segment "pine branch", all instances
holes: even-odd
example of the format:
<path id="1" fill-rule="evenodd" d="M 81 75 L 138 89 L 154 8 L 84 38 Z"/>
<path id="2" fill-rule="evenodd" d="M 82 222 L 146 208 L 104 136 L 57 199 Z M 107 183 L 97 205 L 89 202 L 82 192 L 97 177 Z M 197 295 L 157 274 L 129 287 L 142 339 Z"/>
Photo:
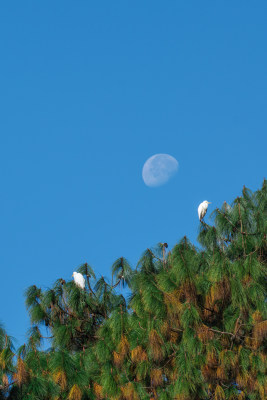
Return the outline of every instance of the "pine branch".
<path id="1" fill-rule="evenodd" d="M 238 206 L 240 221 L 241 227 L 242 241 L 242 245 L 244 253 L 244 258 L 246 255 L 246 253 L 244 241 L 243 231 L 242 220 L 240 206 L 240 200 L 238 197 Z"/>
<path id="2" fill-rule="evenodd" d="M 96 297 L 97 297 L 95 293 L 91 287 L 89 279 L 89 277 L 87 274 L 86 276 L 88 288 L 91 294 L 92 294 Z"/>
<path id="3" fill-rule="evenodd" d="M 217 208 L 216 207 L 216 211 L 222 215 L 223 215 L 224 218 L 231 224 L 233 228 L 233 232 L 234 232 L 238 231 L 241 234 L 247 236 L 256 236 L 262 234 L 259 232 L 255 232 L 253 233 L 243 232 L 241 227 L 241 231 L 234 225 L 226 215 L 225 213 L 221 212 L 221 210 Z M 228 239 L 227 241 L 229 241 Z"/>

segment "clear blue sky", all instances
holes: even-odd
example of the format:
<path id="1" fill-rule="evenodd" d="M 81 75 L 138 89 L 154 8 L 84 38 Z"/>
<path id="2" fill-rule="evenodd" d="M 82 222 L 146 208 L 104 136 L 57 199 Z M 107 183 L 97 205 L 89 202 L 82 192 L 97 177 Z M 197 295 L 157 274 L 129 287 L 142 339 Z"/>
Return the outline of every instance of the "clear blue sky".
<path id="1" fill-rule="evenodd" d="M 143 251 L 161 241 L 168 242 L 171 247 L 186 234 L 195 243 L 199 227 L 197 205 L 205 199 L 212 201 L 208 214 L 225 200 L 230 202 L 239 194 L 244 184 L 254 190 L 260 186 L 266 173 L 267 83 L 267 40 L 267 1 L 132 1 L 29 1 L 1 1 L 0 10 L 0 155 L 1 197 L 0 239 L 1 245 L 0 318 L 10 334 L 16 337 L 19 343 L 24 341 L 24 334 L 30 325 L 24 303 L 24 290 L 32 284 L 48 288 L 59 276 L 69 280 L 77 266 L 86 261 L 94 267 L 98 275 L 109 276 L 110 267 L 114 260 L 123 255 L 134 265 Z M 144 185 L 141 174 L 143 163 L 154 153 L 169 153 L 179 161 L 180 171 L 167 185 L 150 189 Z"/>

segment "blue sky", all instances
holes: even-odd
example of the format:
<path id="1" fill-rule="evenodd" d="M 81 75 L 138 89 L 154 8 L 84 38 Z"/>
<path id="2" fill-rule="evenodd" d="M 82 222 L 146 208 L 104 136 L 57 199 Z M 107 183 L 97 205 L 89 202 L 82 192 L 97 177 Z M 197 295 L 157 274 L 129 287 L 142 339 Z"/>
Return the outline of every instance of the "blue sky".
<path id="1" fill-rule="evenodd" d="M 1 179 L 0 266 L 1 270 L 0 293 L 0 319 L 8 330 L 21 344 L 30 325 L 24 303 L 24 291 L 31 284 L 48 288 L 57 278 L 71 279 L 72 271 L 85 261 L 94 267 L 98 275 L 110 276 L 110 266 L 119 256 L 125 256 L 134 266 L 144 249 L 163 241 L 172 246 L 186 234 L 195 243 L 199 227 L 197 205 L 205 199 L 212 201 L 206 220 L 214 207 L 221 206 L 224 200 L 230 202 L 239 194 L 244 184 L 254 190 L 260 186 L 266 173 L 266 136 L 267 42 L 266 1 L 241 1 L 229 2 L 207 1 L 70 1 L 64 0 L 40 2 L 24 0 L 0 3 L 0 175 Z M 143 163 L 155 153 L 169 153 L 179 161 L 179 172 L 168 184 L 154 189 L 145 186 L 141 176 Z"/>

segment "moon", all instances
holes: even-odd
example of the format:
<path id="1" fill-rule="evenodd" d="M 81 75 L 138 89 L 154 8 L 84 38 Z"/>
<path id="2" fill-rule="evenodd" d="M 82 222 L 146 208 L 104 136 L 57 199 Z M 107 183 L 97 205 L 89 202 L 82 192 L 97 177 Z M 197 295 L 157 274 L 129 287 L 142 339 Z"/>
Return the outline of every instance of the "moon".
<path id="1" fill-rule="evenodd" d="M 178 170 L 179 165 L 177 160 L 172 156 L 168 154 L 156 154 L 148 158 L 143 167 L 142 172 L 142 176 L 145 184 L 150 187 L 155 187 L 160 186 L 168 182 L 175 174 Z"/>

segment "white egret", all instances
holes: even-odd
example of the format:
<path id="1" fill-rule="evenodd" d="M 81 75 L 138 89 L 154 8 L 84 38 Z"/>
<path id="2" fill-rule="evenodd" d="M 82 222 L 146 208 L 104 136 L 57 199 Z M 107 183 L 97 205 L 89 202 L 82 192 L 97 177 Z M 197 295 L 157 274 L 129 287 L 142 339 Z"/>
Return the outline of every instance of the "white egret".
<path id="1" fill-rule="evenodd" d="M 206 214 L 207 210 L 209 204 L 211 204 L 211 202 L 209 202 L 205 200 L 206 201 L 204 201 L 200 204 L 198 208 L 198 212 L 199 220 L 202 221 L 202 220 Z"/>
<path id="2" fill-rule="evenodd" d="M 74 281 L 76 285 L 77 286 L 83 289 L 85 288 L 85 280 L 82 274 L 81 273 L 73 272 L 72 276 L 74 279 Z"/>

